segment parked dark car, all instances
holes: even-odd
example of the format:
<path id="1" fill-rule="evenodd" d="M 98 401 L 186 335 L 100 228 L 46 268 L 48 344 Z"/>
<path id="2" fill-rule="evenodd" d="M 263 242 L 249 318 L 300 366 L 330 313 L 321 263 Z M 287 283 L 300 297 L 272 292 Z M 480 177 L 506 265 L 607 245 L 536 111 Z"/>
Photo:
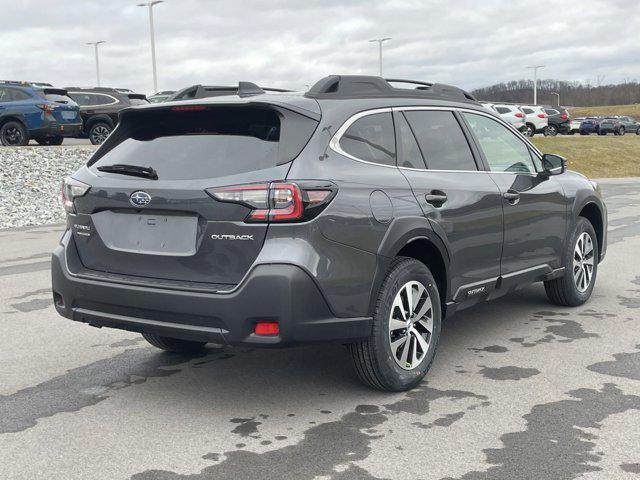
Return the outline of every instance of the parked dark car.
<path id="1" fill-rule="evenodd" d="M 78 105 L 68 97 L 66 90 L 45 86 L 37 86 L 28 82 L 8 81 L 0 81 L 0 144 L 7 146 L 25 146 L 32 139 L 43 145 L 60 145 L 65 137 L 76 135 L 82 129 L 82 120 L 80 116 Z"/>
<path id="2" fill-rule="evenodd" d="M 233 95 L 237 95 L 239 90 L 239 86 L 214 86 L 194 85 L 185 88 L 176 92 L 164 101 L 177 101 L 207 98 L 212 97 Z M 288 92 L 288 90 L 274 88 L 256 87 L 261 89 L 264 92 L 276 92 L 281 93 Z"/>
<path id="3" fill-rule="evenodd" d="M 622 129 L 619 129 L 619 134 L 631 133 L 635 133 L 636 135 L 640 135 L 640 123 L 632 117 L 626 116 L 621 116 L 618 118 L 621 125 Z"/>
<path id="4" fill-rule="evenodd" d="M 542 153 L 509 124 L 476 102 L 469 93 L 449 85 L 402 81 L 416 88 L 395 87 L 401 81 L 362 76 L 328 76 L 304 94 L 266 94 L 252 83 L 239 87 L 238 95 L 136 107 L 123 112 L 118 127 L 86 164 L 63 183 L 67 228 L 52 258 L 53 299 L 56 310 L 65 317 L 92 325 L 140 332 L 152 345 L 169 351 L 198 352 L 208 343 L 273 347 L 323 341 L 347 344 L 358 376 L 370 387 L 392 391 L 406 390 L 418 385 L 432 364 L 444 317 L 485 300 L 494 299 L 532 282 L 543 281 L 551 303 L 575 307 L 590 299 L 598 267 L 606 252 L 607 212 L 598 187 L 580 174 L 566 171 L 563 157 Z"/>
<path id="5" fill-rule="evenodd" d="M 83 128 L 78 137 L 87 138 L 95 145 L 101 144 L 108 136 L 118 123 L 118 115 L 122 109 L 132 106 L 149 104 L 144 94 L 122 92 L 117 89 L 100 87 L 92 88 L 66 87 L 70 97 L 79 105 L 84 124 Z"/>
<path id="6" fill-rule="evenodd" d="M 571 129 L 570 122 L 571 124 L 571 118 L 566 108 L 557 106 L 558 107 L 545 106 L 544 110 L 548 117 L 548 121 L 547 134 L 550 136 L 554 136 L 558 134 L 568 134 Z"/>
<path id="7" fill-rule="evenodd" d="M 615 135 L 625 135 L 625 128 L 623 124 L 618 117 L 606 117 L 601 120 L 599 126 L 598 135 L 607 135 L 608 133 L 612 133 Z"/>
<path id="8" fill-rule="evenodd" d="M 601 119 L 597 117 L 588 117 L 582 121 L 580 125 L 579 130 L 580 135 L 588 135 L 594 133 L 598 134 L 599 130 L 599 126 Z"/>

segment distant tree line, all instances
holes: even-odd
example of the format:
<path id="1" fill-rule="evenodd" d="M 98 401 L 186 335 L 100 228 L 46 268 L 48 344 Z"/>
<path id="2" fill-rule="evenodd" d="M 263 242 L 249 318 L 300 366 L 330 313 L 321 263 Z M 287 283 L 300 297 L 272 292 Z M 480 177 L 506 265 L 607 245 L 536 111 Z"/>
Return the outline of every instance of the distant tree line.
<path id="1" fill-rule="evenodd" d="M 557 105 L 557 96 L 549 92 L 555 92 L 560 94 L 560 101 L 562 105 L 579 107 L 586 106 L 601 106 L 640 103 L 640 82 L 627 82 L 619 84 L 603 85 L 591 85 L 590 83 L 570 82 L 546 79 L 538 81 L 538 104 L 546 104 Z M 517 103 L 533 103 L 533 80 L 528 80 L 512 81 L 474 90 L 472 94 L 478 99 L 482 101 Z"/>

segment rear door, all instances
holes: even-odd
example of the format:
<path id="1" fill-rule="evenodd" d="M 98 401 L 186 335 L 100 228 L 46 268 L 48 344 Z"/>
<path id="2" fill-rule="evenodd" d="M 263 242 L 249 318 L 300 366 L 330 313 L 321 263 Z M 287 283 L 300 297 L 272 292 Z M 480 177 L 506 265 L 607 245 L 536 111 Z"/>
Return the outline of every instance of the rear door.
<path id="1" fill-rule="evenodd" d="M 74 219 L 74 236 L 81 261 L 87 269 L 113 274 L 151 278 L 159 282 L 172 281 L 235 285 L 243 278 L 260 252 L 267 229 L 267 223 L 249 223 L 245 221 L 252 209 L 244 204 L 218 201 L 206 192 L 208 188 L 251 184 L 256 186 L 245 193 L 247 204 L 261 195 L 266 198 L 264 185 L 273 180 L 285 179 L 291 160 L 297 156 L 312 134 L 317 124 L 315 120 L 279 107 L 221 106 L 172 106 L 126 112 L 118 126 L 89 163 L 89 170 L 93 175 L 89 192 L 76 200 L 77 215 Z M 157 173 L 157 180 L 105 172 L 100 170 L 118 164 L 152 167 Z"/>
<path id="2" fill-rule="evenodd" d="M 504 243 L 502 255 L 502 275 L 507 279 L 512 277 L 515 281 L 521 275 L 534 277 L 539 274 L 561 266 L 566 227 L 567 205 L 563 190 L 557 179 L 553 176 L 546 178 L 538 176 L 539 160 L 526 142 L 517 134 L 494 118 L 478 114 L 465 112 L 463 116 L 475 138 L 490 171 L 488 176 L 497 184 L 503 197 L 502 204 L 504 211 Z"/>
<path id="3" fill-rule="evenodd" d="M 450 262 L 451 292 L 454 300 L 463 301 L 472 297 L 480 299 L 493 288 L 500 273 L 500 257 L 502 246 L 502 209 L 500 193 L 496 185 L 486 173 L 478 168 L 472 149 L 466 138 L 456 113 L 449 110 L 408 108 L 395 110 L 394 117 L 398 138 L 399 154 L 398 166 L 408 180 L 416 198 L 434 230 L 448 247 Z"/>

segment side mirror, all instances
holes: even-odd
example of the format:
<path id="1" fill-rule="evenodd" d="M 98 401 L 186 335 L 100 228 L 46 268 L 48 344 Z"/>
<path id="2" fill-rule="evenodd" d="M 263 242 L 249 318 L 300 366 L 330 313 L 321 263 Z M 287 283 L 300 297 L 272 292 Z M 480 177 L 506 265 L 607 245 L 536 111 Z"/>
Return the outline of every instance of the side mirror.
<path id="1" fill-rule="evenodd" d="M 543 170 L 540 175 L 547 177 L 553 175 L 558 175 L 564 173 L 566 169 L 566 159 L 561 156 L 553 154 L 543 154 L 542 161 Z"/>

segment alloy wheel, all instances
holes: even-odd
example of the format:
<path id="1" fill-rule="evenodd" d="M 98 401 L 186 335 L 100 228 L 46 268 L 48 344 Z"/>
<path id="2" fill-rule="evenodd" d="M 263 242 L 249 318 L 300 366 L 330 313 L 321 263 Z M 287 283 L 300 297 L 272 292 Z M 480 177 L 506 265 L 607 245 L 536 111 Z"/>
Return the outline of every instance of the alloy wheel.
<path id="1" fill-rule="evenodd" d="M 580 293 L 584 293 L 590 286 L 593 275 L 595 257 L 594 254 L 594 245 L 591 237 L 587 232 L 583 232 L 578 239 L 574 250 L 573 269 L 573 276 L 576 287 Z"/>
<path id="2" fill-rule="evenodd" d="M 100 144 L 105 141 L 109 134 L 109 129 L 103 126 L 97 126 L 92 130 L 91 135 L 92 140 L 97 144 Z"/>
<path id="3" fill-rule="evenodd" d="M 389 318 L 389 340 L 393 357 L 396 363 L 405 370 L 411 370 L 419 366 L 427 355 L 433 332 L 433 313 L 432 302 L 426 288 L 420 282 L 410 281 L 400 288 L 393 302 Z"/>
<path id="4" fill-rule="evenodd" d="M 22 137 L 22 133 L 19 128 L 15 127 L 10 127 L 5 129 L 3 133 L 3 139 L 5 144 L 10 145 L 20 145 L 23 139 Z"/>

